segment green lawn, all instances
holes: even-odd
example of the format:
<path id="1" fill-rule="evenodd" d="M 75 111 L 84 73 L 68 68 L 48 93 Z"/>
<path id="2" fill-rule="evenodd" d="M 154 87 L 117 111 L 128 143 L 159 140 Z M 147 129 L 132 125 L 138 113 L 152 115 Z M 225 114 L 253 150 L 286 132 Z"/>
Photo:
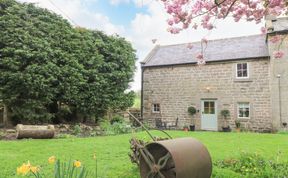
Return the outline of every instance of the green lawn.
<path id="1" fill-rule="evenodd" d="M 29 160 L 31 164 L 43 166 L 43 170 L 46 172 L 52 170 L 53 166 L 47 164 L 48 157 L 54 155 L 58 158 L 69 160 L 70 158 L 79 160 L 85 164 L 89 169 L 94 169 L 93 153 L 96 152 L 98 161 L 99 177 L 104 178 L 136 178 L 135 172 L 137 172 L 135 166 L 131 164 L 127 154 L 129 151 L 129 145 L 128 140 L 131 138 L 132 134 L 128 134 L 124 135 L 88 138 L 60 139 L 44 140 L 32 140 L 10 141 L 0 141 L 0 178 L 10 178 L 15 177 L 16 167 Z M 174 138 L 179 137 L 192 137 L 196 138 L 205 144 L 212 156 L 213 161 L 233 157 L 238 157 L 241 151 L 256 152 L 268 159 L 276 159 L 278 151 L 282 151 L 278 161 L 288 161 L 288 135 L 276 134 L 239 133 L 200 132 L 193 132 L 171 131 L 170 133 Z M 147 133 L 142 132 L 135 135 L 139 138 L 143 138 L 148 139 Z M 153 134 L 161 136 L 156 130 Z"/>

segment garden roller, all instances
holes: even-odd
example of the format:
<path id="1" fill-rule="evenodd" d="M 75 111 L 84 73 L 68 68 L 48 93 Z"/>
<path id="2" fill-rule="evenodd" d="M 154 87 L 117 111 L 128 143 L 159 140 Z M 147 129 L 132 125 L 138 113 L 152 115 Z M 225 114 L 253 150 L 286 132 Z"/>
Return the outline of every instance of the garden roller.
<path id="1" fill-rule="evenodd" d="M 150 143 L 140 150 L 140 173 L 142 178 L 208 178 L 211 176 L 212 168 L 212 163 L 210 155 L 208 151 L 204 145 L 196 139 L 190 138 L 179 138 L 173 139 L 159 141 Z"/>
<path id="2" fill-rule="evenodd" d="M 210 178 L 212 171 L 212 162 L 211 157 L 206 147 L 199 141 L 193 138 L 188 137 L 186 138 L 178 138 L 174 139 L 170 136 L 164 131 L 165 134 L 169 136 L 169 139 L 162 140 L 158 141 L 151 134 L 145 126 L 136 118 L 134 118 L 146 131 L 153 140 L 153 142 L 144 145 L 140 143 L 137 139 L 133 139 L 133 142 L 136 146 L 139 153 L 139 165 L 141 178 Z"/>

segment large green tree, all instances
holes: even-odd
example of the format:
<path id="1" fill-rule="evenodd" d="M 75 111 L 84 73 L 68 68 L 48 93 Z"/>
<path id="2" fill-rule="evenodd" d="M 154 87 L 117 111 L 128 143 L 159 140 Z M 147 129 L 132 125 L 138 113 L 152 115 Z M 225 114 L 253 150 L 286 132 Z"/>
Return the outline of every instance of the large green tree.
<path id="1" fill-rule="evenodd" d="M 93 115 L 102 116 L 108 108 L 118 109 L 117 108 L 125 109 L 130 105 L 134 94 L 125 92 L 133 77 L 136 59 L 135 52 L 130 43 L 117 35 L 109 36 L 99 31 L 94 31 L 81 28 L 74 28 L 63 18 L 47 10 L 36 7 L 32 4 L 22 4 L 12 0 L 0 0 L 0 69 L 1 73 L 0 80 L 0 97 L 12 112 L 14 117 L 26 121 L 46 121 L 61 115 L 61 107 L 68 108 L 69 112 L 79 113 L 85 116 L 89 116 Z"/>

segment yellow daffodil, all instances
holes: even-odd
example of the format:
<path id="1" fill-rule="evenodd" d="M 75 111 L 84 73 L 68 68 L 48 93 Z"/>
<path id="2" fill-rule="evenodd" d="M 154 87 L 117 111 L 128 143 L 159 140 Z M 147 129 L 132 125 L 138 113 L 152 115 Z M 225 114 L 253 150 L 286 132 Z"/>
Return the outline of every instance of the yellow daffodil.
<path id="1" fill-rule="evenodd" d="M 93 159 L 96 160 L 96 154 L 94 152 L 93 157 Z"/>
<path id="2" fill-rule="evenodd" d="M 52 156 L 48 158 L 48 163 L 50 164 L 54 164 L 56 160 L 56 157 L 54 156 Z"/>
<path id="3" fill-rule="evenodd" d="M 31 168 L 31 165 L 29 161 L 28 162 L 27 164 L 23 163 L 22 166 L 18 167 L 17 170 L 17 174 L 20 175 L 25 175 L 29 173 Z"/>
<path id="4" fill-rule="evenodd" d="M 74 167 L 78 168 L 81 167 L 81 162 L 79 161 L 74 161 L 74 165 L 73 163 Z"/>
<path id="5" fill-rule="evenodd" d="M 30 171 L 33 173 L 37 173 L 39 171 L 39 167 L 35 166 L 34 166 L 30 168 Z"/>

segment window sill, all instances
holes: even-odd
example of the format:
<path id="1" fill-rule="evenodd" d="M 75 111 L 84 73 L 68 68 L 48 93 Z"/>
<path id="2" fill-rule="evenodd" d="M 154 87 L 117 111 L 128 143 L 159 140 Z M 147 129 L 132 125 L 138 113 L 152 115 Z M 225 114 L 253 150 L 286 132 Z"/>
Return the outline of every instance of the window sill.
<path id="1" fill-rule="evenodd" d="M 252 82 L 254 81 L 250 78 L 236 78 L 235 77 L 234 82 Z"/>
<path id="2" fill-rule="evenodd" d="M 160 112 L 153 112 L 152 110 L 152 114 L 160 114 Z"/>
<path id="3" fill-rule="evenodd" d="M 242 121 L 242 122 L 249 121 L 251 119 L 249 118 L 239 118 L 238 116 L 237 120 Z"/>

